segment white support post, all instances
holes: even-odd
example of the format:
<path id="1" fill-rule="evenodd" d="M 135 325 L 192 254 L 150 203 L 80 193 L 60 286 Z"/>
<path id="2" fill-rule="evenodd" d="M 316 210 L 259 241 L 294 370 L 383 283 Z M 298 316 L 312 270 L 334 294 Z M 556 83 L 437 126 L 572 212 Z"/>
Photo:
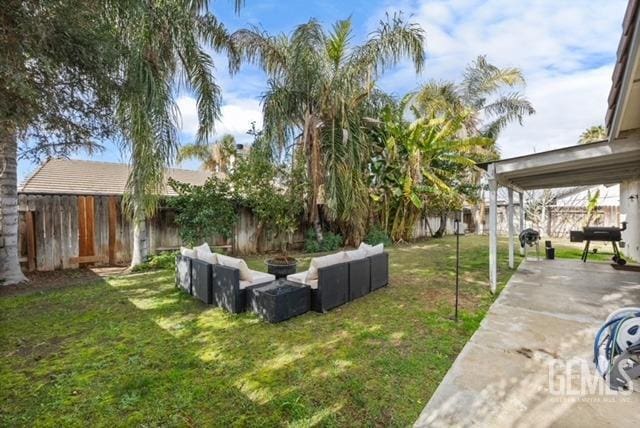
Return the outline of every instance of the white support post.
<path id="1" fill-rule="evenodd" d="M 490 164 L 488 167 L 488 177 L 490 198 L 489 221 L 489 247 L 490 289 L 492 293 L 495 293 L 497 288 L 497 182 L 495 172 L 495 164 Z"/>
<path id="2" fill-rule="evenodd" d="M 525 227 L 525 215 L 524 198 L 524 194 L 523 192 L 519 192 L 519 197 L 520 213 L 519 211 L 520 219 L 519 218 L 520 225 L 519 232 L 523 231 Z M 524 257 L 524 247 L 520 245 L 520 255 Z"/>
<path id="3" fill-rule="evenodd" d="M 508 204 L 507 208 L 508 226 L 508 264 L 510 269 L 514 269 L 515 264 L 515 260 L 514 229 L 514 217 L 513 194 L 513 189 L 508 187 Z"/>

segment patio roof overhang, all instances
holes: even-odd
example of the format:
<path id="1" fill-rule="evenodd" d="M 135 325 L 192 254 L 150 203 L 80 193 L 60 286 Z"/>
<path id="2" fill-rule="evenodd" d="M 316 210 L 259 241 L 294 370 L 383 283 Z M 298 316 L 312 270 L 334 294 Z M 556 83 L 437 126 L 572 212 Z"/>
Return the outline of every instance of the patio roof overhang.
<path id="1" fill-rule="evenodd" d="M 640 179 L 640 129 L 623 133 L 619 139 L 585 144 L 487 163 L 477 165 L 487 171 L 489 190 L 490 286 L 493 293 L 497 286 L 497 186 L 507 187 L 508 191 L 509 266 L 512 270 L 515 266 L 514 217 L 513 191 L 519 192 L 519 206 L 524 207 L 524 191 L 537 189 L 582 186 L 619 183 L 623 181 Z M 520 207 L 520 230 L 524 229 L 524 210 Z"/>
<path id="2" fill-rule="evenodd" d="M 584 144 L 518 157 L 477 165 L 489 172 L 490 177 L 495 178 L 498 185 L 508 187 L 518 191 L 538 189 L 620 183 L 621 181 L 640 178 L 640 133 L 635 133 L 613 141 L 602 141 L 588 144 Z"/>

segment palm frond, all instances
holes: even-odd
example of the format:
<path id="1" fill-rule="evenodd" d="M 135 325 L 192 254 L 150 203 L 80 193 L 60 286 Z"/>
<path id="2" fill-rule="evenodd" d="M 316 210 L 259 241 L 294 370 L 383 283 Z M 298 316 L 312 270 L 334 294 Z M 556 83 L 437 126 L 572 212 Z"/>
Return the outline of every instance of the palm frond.
<path id="1" fill-rule="evenodd" d="M 464 99 L 469 103 L 476 106 L 481 106 L 483 100 L 505 85 L 511 87 L 525 84 L 525 80 L 521 70 L 514 68 L 500 68 L 490 63 L 486 60 L 486 56 L 478 56 L 466 69 L 463 76 L 462 90 Z"/>
<path id="2" fill-rule="evenodd" d="M 350 18 L 345 20 L 341 20 L 335 23 L 333 27 L 333 30 L 329 36 L 327 42 L 327 56 L 332 63 L 335 69 L 341 66 L 347 55 L 347 51 L 352 37 L 352 23 Z"/>
<path id="3" fill-rule="evenodd" d="M 409 58 L 414 66 L 416 72 L 420 72 L 424 66 L 425 56 L 425 34 L 423 29 L 417 24 L 405 21 L 401 14 L 386 15 L 384 20 L 380 21 L 378 27 L 370 36 L 367 42 L 355 50 L 348 63 L 347 68 L 351 74 L 361 76 L 370 72 L 372 80 L 389 68 L 396 65 L 402 58 Z"/>

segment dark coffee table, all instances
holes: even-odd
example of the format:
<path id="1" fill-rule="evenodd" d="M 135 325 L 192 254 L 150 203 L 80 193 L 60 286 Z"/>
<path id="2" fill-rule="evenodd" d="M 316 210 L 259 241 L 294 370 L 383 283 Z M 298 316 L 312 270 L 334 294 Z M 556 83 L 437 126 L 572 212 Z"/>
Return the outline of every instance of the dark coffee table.
<path id="1" fill-rule="evenodd" d="M 307 285 L 296 283 L 284 279 L 280 279 L 263 286 L 258 286 L 247 289 L 247 308 L 260 316 L 269 322 L 274 323 L 280 322 L 307 312 L 310 308 L 310 287 Z"/>

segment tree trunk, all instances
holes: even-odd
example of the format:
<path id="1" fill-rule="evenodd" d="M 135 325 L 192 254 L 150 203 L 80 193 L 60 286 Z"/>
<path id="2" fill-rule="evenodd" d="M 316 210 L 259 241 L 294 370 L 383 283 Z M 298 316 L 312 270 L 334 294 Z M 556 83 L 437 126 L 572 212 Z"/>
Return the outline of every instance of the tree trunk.
<path id="1" fill-rule="evenodd" d="M 318 201 L 319 197 L 321 182 L 321 163 L 318 133 L 316 127 L 316 122 L 312 114 L 307 112 L 305 115 L 305 121 L 303 129 L 303 143 L 306 150 L 307 158 L 307 169 L 309 178 L 311 182 L 311 192 L 309 204 L 309 222 L 313 225 L 316 232 L 316 237 L 319 242 L 323 242 L 323 235 L 320 220 Z"/>
<path id="2" fill-rule="evenodd" d="M 147 254 L 146 237 L 146 225 L 144 219 L 140 220 L 140 215 L 137 207 L 134 207 L 133 224 L 133 244 L 131 262 L 130 269 L 143 263 Z"/>
<path id="3" fill-rule="evenodd" d="M 0 285 L 16 284 L 27 280 L 21 270 L 18 258 L 18 208 L 17 185 L 17 133 L 13 125 L 4 121 L 0 125 Z"/>
<path id="4" fill-rule="evenodd" d="M 435 238 L 439 238 L 443 237 L 446 230 L 447 218 L 447 214 L 445 213 L 446 214 L 441 214 L 440 219 L 440 223 L 438 228 L 435 234 L 434 235 Z"/>
<path id="5" fill-rule="evenodd" d="M 316 233 L 316 237 L 319 243 L 323 241 L 323 234 L 321 224 L 319 219 L 319 215 L 316 215 L 313 225 Z M 317 210 L 317 206 L 316 204 L 316 208 Z"/>

